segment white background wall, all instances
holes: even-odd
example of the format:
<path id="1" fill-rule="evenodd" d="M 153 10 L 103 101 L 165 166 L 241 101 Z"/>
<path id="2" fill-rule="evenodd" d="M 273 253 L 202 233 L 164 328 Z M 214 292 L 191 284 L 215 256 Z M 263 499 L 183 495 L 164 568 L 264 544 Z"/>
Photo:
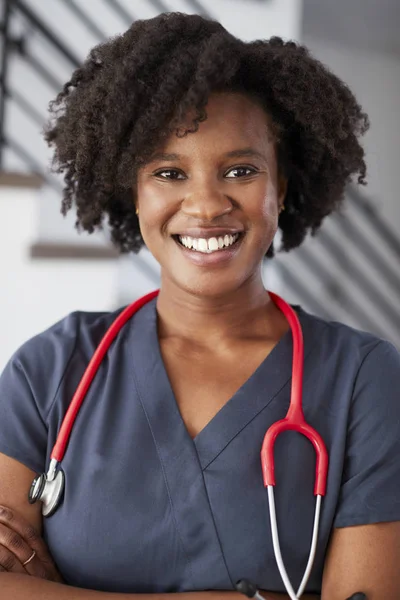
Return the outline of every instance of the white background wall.
<path id="1" fill-rule="evenodd" d="M 2 228 L 0 239 L 0 279 L 1 283 L 0 306 L 0 369 L 4 366 L 11 353 L 27 339 L 46 328 L 72 310 L 105 310 L 115 305 L 117 296 L 117 272 L 114 262 L 106 261 L 31 261 L 29 254 L 29 246 L 37 236 L 37 191 L 27 189 L 0 187 L 0 223 L 9 225 Z"/>

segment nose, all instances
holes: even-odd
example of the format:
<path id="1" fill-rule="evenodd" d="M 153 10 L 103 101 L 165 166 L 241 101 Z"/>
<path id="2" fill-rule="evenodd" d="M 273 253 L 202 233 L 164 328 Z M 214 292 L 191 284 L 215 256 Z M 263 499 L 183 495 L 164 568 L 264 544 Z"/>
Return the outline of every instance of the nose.
<path id="1" fill-rule="evenodd" d="M 181 210 L 187 215 L 203 221 L 212 221 L 222 216 L 230 213 L 233 209 L 233 204 L 229 197 L 216 187 L 211 185 L 201 185 L 186 194 L 181 206 Z"/>

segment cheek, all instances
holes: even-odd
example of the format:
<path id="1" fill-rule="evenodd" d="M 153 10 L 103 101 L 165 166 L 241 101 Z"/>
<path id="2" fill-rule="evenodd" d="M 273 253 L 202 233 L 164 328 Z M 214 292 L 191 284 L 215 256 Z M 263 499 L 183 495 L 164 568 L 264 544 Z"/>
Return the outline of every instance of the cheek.
<path id="1" fill-rule="evenodd" d="M 264 224 L 267 229 L 276 229 L 278 221 L 278 211 L 276 207 L 275 201 L 273 202 L 266 202 L 264 206 L 261 214 L 261 218 Z"/>
<path id="2" fill-rule="evenodd" d="M 273 185 L 267 185 L 260 193 L 252 204 L 251 209 L 251 216 L 249 215 L 253 223 L 254 227 L 262 229 L 264 231 L 276 230 L 278 219 L 278 200 L 275 187 Z"/>
<path id="3" fill-rule="evenodd" d="M 165 231 L 168 223 L 174 213 L 174 208 L 173 203 L 169 200 L 164 191 L 138 185 L 139 210 L 139 226 L 144 241 L 149 250 L 153 253 L 153 247 L 156 252 L 155 244 L 160 235 Z"/>
<path id="4" fill-rule="evenodd" d="M 278 212 L 277 203 L 278 201 L 276 191 L 273 185 L 269 185 L 264 187 L 263 191 L 252 205 L 251 212 L 247 211 L 247 215 L 249 219 L 250 231 L 248 232 L 252 235 L 248 236 L 249 250 L 255 260 L 259 261 L 263 259 L 271 245 L 275 237 L 278 227 Z"/>

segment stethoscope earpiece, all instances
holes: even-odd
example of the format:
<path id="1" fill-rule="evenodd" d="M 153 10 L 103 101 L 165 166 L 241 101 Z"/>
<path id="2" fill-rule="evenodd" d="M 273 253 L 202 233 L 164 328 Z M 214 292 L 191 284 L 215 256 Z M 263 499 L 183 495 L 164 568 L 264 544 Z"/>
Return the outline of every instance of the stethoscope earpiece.
<path id="1" fill-rule="evenodd" d="M 51 516 L 57 508 L 61 500 L 64 491 L 65 479 L 64 473 L 62 470 L 58 470 L 51 478 L 44 473 L 36 477 L 32 483 L 28 497 L 29 504 L 33 504 L 38 501 L 42 501 L 42 514 L 47 517 Z"/>

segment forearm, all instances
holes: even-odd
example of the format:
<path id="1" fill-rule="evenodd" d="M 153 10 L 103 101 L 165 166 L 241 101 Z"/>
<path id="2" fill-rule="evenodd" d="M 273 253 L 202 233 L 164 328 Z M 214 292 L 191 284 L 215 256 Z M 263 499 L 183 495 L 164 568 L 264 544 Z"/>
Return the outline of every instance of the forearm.
<path id="1" fill-rule="evenodd" d="M 0 573 L 0 580 L 1 598 L 17 600 L 54 600 L 55 597 L 59 600 L 166 600 L 172 594 L 126 594 L 102 592 L 73 587 L 33 577 L 11 573 Z M 239 600 L 244 597 L 236 591 L 205 591 L 203 592 L 191 592 L 175 594 L 178 600 Z M 261 592 L 266 600 L 288 600 L 289 596 L 279 593 Z M 321 600 L 319 595 L 306 594 L 302 596 L 302 600 Z"/>
<path id="2" fill-rule="evenodd" d="M 51 600 L 91 600 L 168 600 L 172 594 L 126 594 L 102 592 L 73 587 L 48 581 L 34 577 L 12 573 L 0 573 L 0 598 L 6 600 Z M 233 591 L 207 591 L 203 592 L 193 592 L 174 594 L 178 600 L 240 600 L 241 595 L 237 592 Z"/>

